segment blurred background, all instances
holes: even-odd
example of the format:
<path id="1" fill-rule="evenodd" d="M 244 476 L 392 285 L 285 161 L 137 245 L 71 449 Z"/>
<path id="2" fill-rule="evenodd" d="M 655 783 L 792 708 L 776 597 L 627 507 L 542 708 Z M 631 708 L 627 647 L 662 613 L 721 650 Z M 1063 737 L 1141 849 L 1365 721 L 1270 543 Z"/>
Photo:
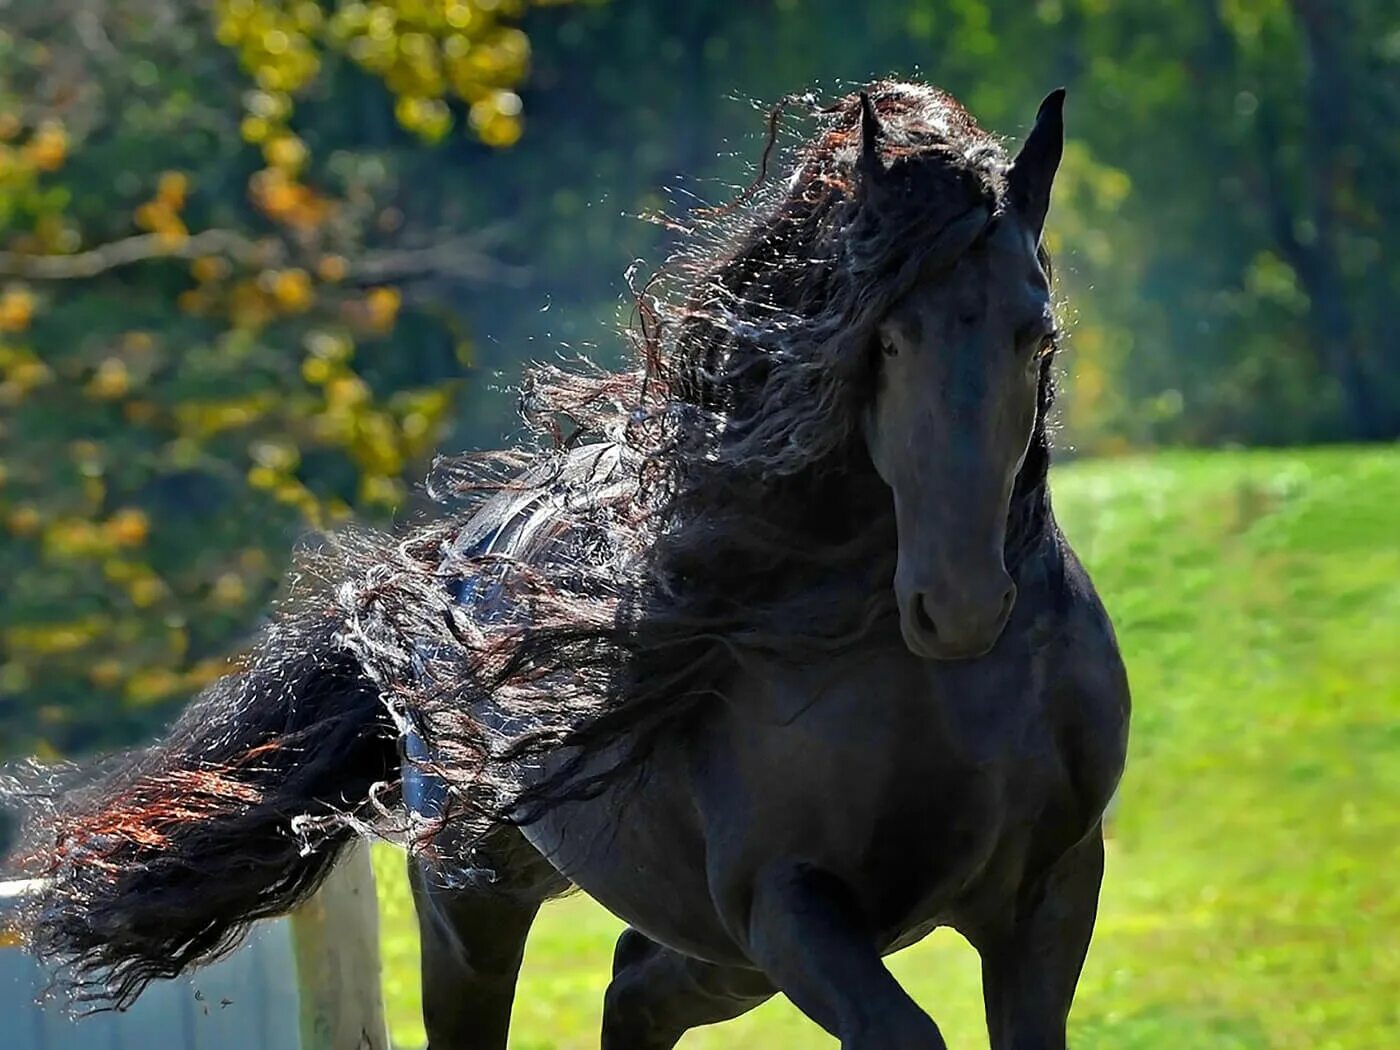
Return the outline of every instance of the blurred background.
<path id="1" fill-rule="evenodd" d="M 643 216 L 726 199 L 753 175 L 769 103 L 794 90 L 831 96 L 885 73 L 928 78 L 959 96 L 985 126 L 1016 140 L 1050 87 L 1067 85 L 1069 137 L 1049 229 L 1068 338 L 1059 424 L 1056 505 L 1118 623 L 1137 698 L 1133 761 L 1114 815 L 1105 910 L 1073 1020 L 1078 1047 L 1380 1047 L 1400 1043 L 1400 911 L 1392 876 L 1400 857 L 1400 334 L 1393 317 L 1400 286 L 1400 7 L 1387 0 L 838 0 L 533 2 L 511 0 L 0 0 L 0 757 L 78 755 L 146 740 L 239 649 L 274 598 L 297 537 L 353 519 L 383 524 L 423 509 L 415 489 L 434 451 L 500 444 L 515 428 L 511 387 L 524 361 L 573 352 L 616 363 L 627 268 L 663 261 L 675 235 Z M 547 915 L 530 950 L 514 1046 L 533 1050 L 593 1046 L 614 920 L 574 900 Z M 984 1046 L 975 961 L 962 943 L 941 936 L 899 958 L 898 969 L 958 1046 Z M 397 1040 L 418 1046 L 416 948 L 396 856 L 380 853 L 388 991 Z M 688 1040 L 685 1047 L 828 1045 L 784 1003 Z"/>

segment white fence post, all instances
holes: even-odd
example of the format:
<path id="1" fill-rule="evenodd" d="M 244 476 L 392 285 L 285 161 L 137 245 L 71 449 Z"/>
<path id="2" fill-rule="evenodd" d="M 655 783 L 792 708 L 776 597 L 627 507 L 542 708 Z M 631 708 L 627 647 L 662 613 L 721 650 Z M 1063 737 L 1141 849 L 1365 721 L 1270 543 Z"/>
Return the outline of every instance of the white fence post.
<path id="1" fill-rule="evenodd" d="M 303 1050 L 390 1050 L 382 1000 L 377 901 L 368 845 L 361 840 L 348 851 L 315 896 L 291 915 L 293 947 L 297 968 Z"/>

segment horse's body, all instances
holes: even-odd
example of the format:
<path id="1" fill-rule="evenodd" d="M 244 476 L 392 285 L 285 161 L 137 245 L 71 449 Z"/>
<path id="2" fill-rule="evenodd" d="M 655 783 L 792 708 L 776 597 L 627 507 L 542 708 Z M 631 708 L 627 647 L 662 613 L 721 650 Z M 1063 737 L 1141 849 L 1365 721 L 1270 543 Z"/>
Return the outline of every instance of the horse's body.
<path id="1" fill-rule="evenodd" d="M 727 683 L 725 703 L 709 709 L 650 753 L 636 780 L 558 809 L 521 831 L 501 831 L 479 854 L 487 875 L 449 889 L 431 867 L 411 860 L 424 934 L 425 1012 L 435 1047 L 504 1048 L 514 979 L 532 917 L 543 899 L 576 885 L 627 922 L 604 1018 L 604 1050 L 669 1048 L 687 1028 L 736 1016 L 781 990 L 832 1032 L 887 1028 L 883 1042 L 848 1039 L 850 1047 L 936 1047 L 934 1029 L 880 966 L 879 956 L 908 946 L 942 925 L 958 929 L 982 954 L 994 1048 L 1062 1046 L 1064 1022 L 1093 924 L 1102 867 L 1101 815 L 1122 771 L 1128 715 L 1128 689 L 1111 627 L 1084 569 L 1049 517 L 1043 532 L 1014 573 L 1020 600 L 995 649 L 976 662 L 936 663 L 912 656 L 895 629 L 803 667 L 753 658 Z M 525 514 L 488 530 L 496 547 L 510 547 L 510 531 L 538 532 L 540 515 Z"/>
<path id="2" fill-rule="evenodd" d="M 249 665 L 204 693 L 159 745 L 114 763 L 91 788 L 54 791 L 28 824 L 18 867 L 44 883 L 27 922 L 37 951 L 73 962 L 81 996 L 124 1005 L 153 977 L 170 976 L 226 950 L 251 921 L 302 901 L 397 786 L 413 851 L 410 871 L 423 934 L 424 1016 L 435 1050 L 503 1050 L 525 937 L 542 900 L 577 885 L 625 920 L 604 1013 L 604 1050 L 668 1050 L 690 1028 L 735 1016 L 780 991 L 849 1050 L 938 1050 L 943 1038 L 881 961 L 941 925 L 958 929 L 982 953 L 989 1028 L 995 1050 L 1063 1048 L 1068 1010 L 1091 934 L 1103 861 L 1101 816 L 1123 768 L 1128 714 L 1126 679 L 1106 614 L 1051 514 L 1047 479 L 1055 329 L 1042 231 L 1062 144 L 1061 93 L 1050 96 L 1014 160 L 951 97 L 921 85 L 882 82 L 827 109 L 791 180 L 692 266 L 679 304 L 641 295 L 640 368 L 616 373 L 537 372 L 527 390 L 541 433 L 561 438 L 558 416 L 574 418 L 579 431 L 508 482 L 470 472 L 467 486 L 500 492 L 465 521 L 424 524 L 401 541 L 370 539 L 335 566 L 332 589 L 283 614 Z"/>

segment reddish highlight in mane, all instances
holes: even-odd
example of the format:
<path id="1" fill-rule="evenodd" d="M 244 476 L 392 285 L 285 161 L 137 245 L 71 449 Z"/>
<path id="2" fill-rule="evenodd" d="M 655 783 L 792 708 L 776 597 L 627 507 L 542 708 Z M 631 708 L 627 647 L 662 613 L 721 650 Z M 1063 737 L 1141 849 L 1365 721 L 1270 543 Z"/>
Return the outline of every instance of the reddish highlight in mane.
<path id="1" fill-rule="evenodd" d="M 143 778 L 118 795 L 106 798 L 100 808 L 71 816 L 53 829 L 53 845 L 42 854 L 19 859 L 21 867 L 41 877 L 52 876 L 71 863 L 83 863 L 118 874 L 129 860 L 130 850 L 159 852 L 168 849 L 181 830 L 248 809 L 262 801 L 263 791 L 238 778 L 236 767 L 170 770 Z M 253 749 L 248 756 L 278 746 L 272 744 Z"/>

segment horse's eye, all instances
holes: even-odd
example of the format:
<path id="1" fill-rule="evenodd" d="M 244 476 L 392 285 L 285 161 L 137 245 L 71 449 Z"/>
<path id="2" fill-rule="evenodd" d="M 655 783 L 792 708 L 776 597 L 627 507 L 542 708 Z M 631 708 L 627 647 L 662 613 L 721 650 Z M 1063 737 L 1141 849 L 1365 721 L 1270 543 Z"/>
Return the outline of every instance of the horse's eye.
<path id="1" fill-rule="evenodd" d="M 891 335 L 887 333 L 881 333 L 879 338 L 881 351 L 884 356 L 892 358 L 898 355 L 898 349 Z"/>
<path id="2" fill-rule="evenodd" d="M 1036 333 L 1024 332 L 1018 336 L 1017 345 L 1021 353 L 1026 353 L 1028 348 L 1031 361 L 1037 361 L 1045 357 L 1054 350 L 1056 343 L 1056 335 L 1054 331 L 1041 331 Z"/>

